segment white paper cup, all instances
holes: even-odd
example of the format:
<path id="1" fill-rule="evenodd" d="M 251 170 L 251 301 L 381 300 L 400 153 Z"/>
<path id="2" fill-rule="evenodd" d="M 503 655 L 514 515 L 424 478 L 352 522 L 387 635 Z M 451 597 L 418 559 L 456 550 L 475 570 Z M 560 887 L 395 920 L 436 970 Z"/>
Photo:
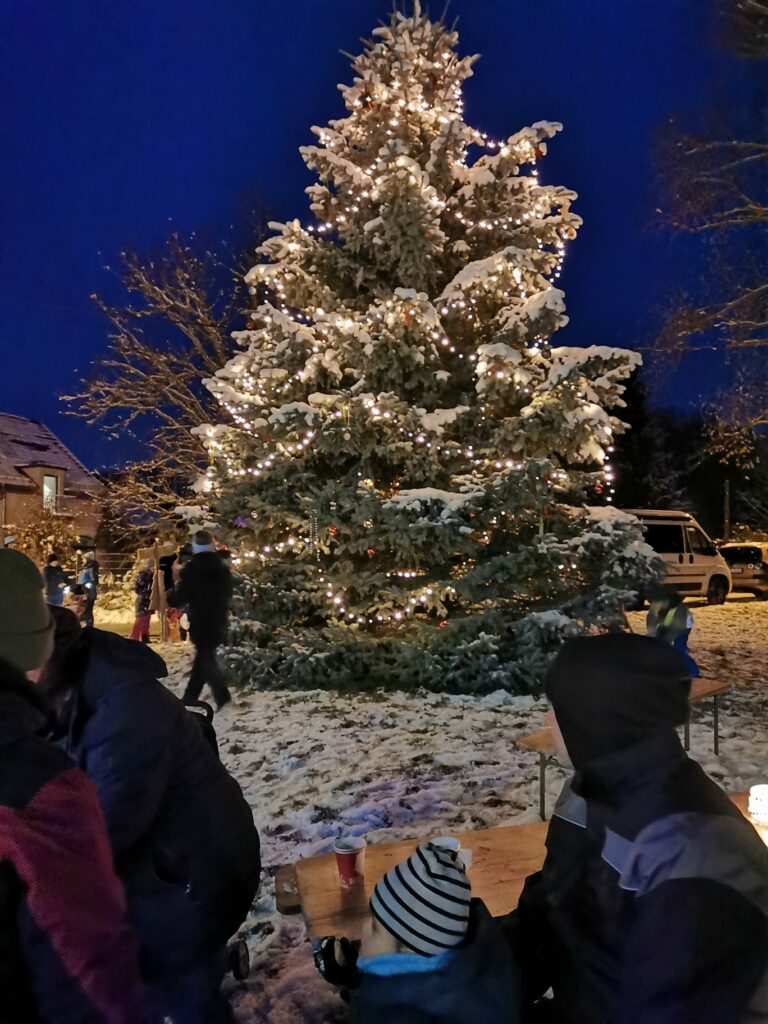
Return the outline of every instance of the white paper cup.
<path id="1" fill-rule="evenodd" d="M 433 845 L 458 852 L 461 848 L 461 843 L 458 838 L 447 836 L 440 836 L 429 840 Z"/>
<path id="2" fill-rule="evenodd" d="M 472 865 L 473 859 L 471 850 L 466 850 L 462 849 L 460 840 L 456 837 L 444 836 L 440 836 L 430 840 L 432 845 L 454 851 L 459 859 L 467 871 Z"/>

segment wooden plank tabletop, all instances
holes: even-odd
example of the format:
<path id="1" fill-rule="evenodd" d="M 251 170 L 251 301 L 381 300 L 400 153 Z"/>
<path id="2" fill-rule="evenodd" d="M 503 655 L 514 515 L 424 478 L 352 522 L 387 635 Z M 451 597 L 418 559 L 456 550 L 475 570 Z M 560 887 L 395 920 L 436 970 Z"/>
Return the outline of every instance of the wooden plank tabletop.
<path id="1" fill-rule="evenodd" d="M 531 751 L 552 755 L 555 751 L 550 730 L 546 728 L 539 731 L 515 740 L 517 745 Z M 693 704 L 727 691 L 731 688 L 730 684 L 702 679 L 692 680 L 689 701 Z"/>
<path id="2" fill-rule="evenodd" d="M 373 886 L 387 870 L 406 859 L 423 839 L 367 846 L 364 884 L 349 891 L 341 889 L 334 854 L 304 859 L 297 862 L 296 873 L 304 917 L 311 937 L 316 938 L 331 934 L 359 938 Z M 548 823 L 536 822 L 515 826 L 504 826 L 475 832 L 455 834 L 461 838 L 462 847 L 472 851 L 473 861 L 469 874 L 474 895 L 481 898 L 494 916 L 506 913 L 515 908 L 526 877 L 541 867 L 545 853 L 545 841 Z"/>
<path id="3" fill-rule="evenodd" d="M 690 695 L 689 699 L 691 703 L 696 703 L 709 697 L 723 693 L 731 688 L 730 684 L 699 678 L 692 680 Z"/>
<path id="4" fill-rule="evenodd" d="M 303 915 L 311 938 L 315 939 L 332 934 L 359 938 L 374 884 L 390 868 L 408 857 L 423 839 L 371 845 L 366 850 L 364 883 L 351 890 L 341 889 L 334 854 L 299 860 L 294 866 Z M 548 821 L 457 834 L 464 849 L 472 850 L 473 860 L 469 873 L 474 895 L 483 900 L 493 917 L 507 913 L 516 907 L 526 876 L 540 869 L 543 864 Z M 746 816 L 748 797 L 746 791 L 730 797 Z"/>
<path id="5" fill-rule="evenodd" d="M 525 749 L 541 753 L 549 754 L 553 754 L 555 750 L 551 732 L 549 728 L 545 728 L 535 733 L 519 738 L 514 741 L 517 745 Z"/>

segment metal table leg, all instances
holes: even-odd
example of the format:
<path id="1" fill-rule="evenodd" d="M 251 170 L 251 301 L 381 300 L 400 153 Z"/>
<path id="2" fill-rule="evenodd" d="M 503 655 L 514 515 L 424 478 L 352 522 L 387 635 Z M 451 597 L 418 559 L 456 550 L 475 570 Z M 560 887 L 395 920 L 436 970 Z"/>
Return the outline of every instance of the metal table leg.
<path id="1" fill-rule="evenodd" d="M 713 730 L 714 736 L 713 747 L 715 755 L 719 755 L 719 705 L 718 694 L 713 695 Z"/>
<path id="2" fill-rule="evenodd" d="M 548 757 L 544 752 L 540 752 L 539 792 L 539 806 L 540 816 L 542 821 L 546 820 L 546 772 Z"/>

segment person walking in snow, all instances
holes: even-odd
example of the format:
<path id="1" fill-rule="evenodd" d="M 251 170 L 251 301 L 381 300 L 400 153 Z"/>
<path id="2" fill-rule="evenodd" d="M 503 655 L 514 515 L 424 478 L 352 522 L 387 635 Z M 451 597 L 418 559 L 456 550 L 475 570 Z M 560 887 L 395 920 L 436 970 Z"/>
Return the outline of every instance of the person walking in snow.
<path id="1" fill-rule="evenodd" d="M 142 568 L 137 575 L 134 586 L 135 600 L 135 619 L 129 636 L 131 640 L 139 641 L 146 644 L 150 643 L 151 602 L 154 574 L 154 562 L 150 559 L 146 559 L 142 564 Z"/>
<path id="2" fill-rule="evenodd" d="M 517 910 L 506 923 L 528 988 L 526 1001 L 533 1004 L 550 986 L 555 994 L 549 1019 L 568 1024 L 735 1024 L 768 1020 L 768 850 L 750 823 L 725 794 L 684 751 L 677 730 L 689 714 L 690 670 L 680 652 L 658 639 L 622 633 L 572 639 L 565 643 L 546 675 L 545 689 L 552 706 L 551 726 L 560 761 L 575 768 L 556 805 L 547 835 L 547 853 L 542 871 L 528 878 Z"/>
<path id="3" fill-rule="evenodd" d="M 0 1019 L 8 1024 L 142 1024 L 145 1020 L 136 941 L 127 924 L 125 896 L 115 873 L 104 821 L 93 786 L 68 756 L 42 737 L 49 711 L 40 692 L 27 678 L 37 678 L 53 647 L 53 628 L 50 612 L 43 599 L 41 574 L 32 561 L 19 551 L 0 549 Z"/>
<path id="4" fill-rule="evenodd" d="M 55 606 L 63 606 L 65 590 L 69 583 L 69 579 L 64 571 L 56 554 L 52 553 L 48 558 L 43 571 L 45 597 L 47 604 Z"/>
<path id="5" fill-rule="evenodd" d="M 67 609 L 55 609 L 55 649 L 39 683 L 55 710 L 55 736 L 91 780 L 103 809 L 117 872 L 125 887 L 129 921 L 138 936 L 140 961 L 150 1009 L 149 1024 L 204 1024 L 226 1018 L 219 992 L 228 965 L 227 943 L 246 917 L 258 888 L 260 873 L 260 844 L 252 813 L 237 782 L 227 772 L 201 722 L 161 681 L 168 673 L 164 662 L 152 649 L 99 629 L 82 630 Z"/>
<path id="6" fill-rule="evenodd" d="M 499 927 L 480 900 L 472 898 L 471 887 L 459 852 L 429 843 L 420 845 L 410 858 L 390 870 L 374 887 L 359 949 L 353 942 L 328 936 L 320 941 L 315 957 L 319 972 L 331 983 L 349 990 L 353 1024 L 519 1024 L 520 991 L 515 963 Z"/>
<path id="7" fill-rule="evenodd" d="M 229 607 L 232 594 L 232 576 L 223 554 L 216 551 L 213 539 L 207 531 L 198 531 L 194 536 L 192 545 L 193 556 L 183 567 L 172 597 L 173 607 L 185 609 L 189 622 L 189 634 L 195 649 L 195 656 L 183 700 L 189 703 L 197 701 L 205 684 L 209 686 L 219 710 L 231 700 L 223 672 L 217 660 L 217 648 L 227 641 Z"/>

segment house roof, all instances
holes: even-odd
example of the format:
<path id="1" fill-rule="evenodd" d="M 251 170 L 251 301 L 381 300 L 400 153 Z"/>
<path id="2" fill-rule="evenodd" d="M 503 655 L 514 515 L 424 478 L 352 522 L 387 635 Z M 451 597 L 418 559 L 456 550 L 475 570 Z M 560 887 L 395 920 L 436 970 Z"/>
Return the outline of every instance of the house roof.
<path id="1" fill-rule="evenodd" d="M 62 469 L 67 473 L 66 490 L 80 489 L 95 490 L 100 488 L 99 482 L 61 441 L 42 422 L 0 412 L 0 482 L 23 487 L 33 486 L 29 476 L 23 472 L 22 468 L 39 467 Z"/>

